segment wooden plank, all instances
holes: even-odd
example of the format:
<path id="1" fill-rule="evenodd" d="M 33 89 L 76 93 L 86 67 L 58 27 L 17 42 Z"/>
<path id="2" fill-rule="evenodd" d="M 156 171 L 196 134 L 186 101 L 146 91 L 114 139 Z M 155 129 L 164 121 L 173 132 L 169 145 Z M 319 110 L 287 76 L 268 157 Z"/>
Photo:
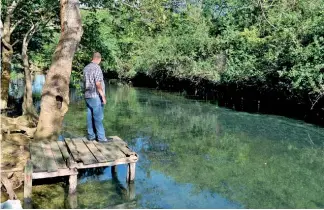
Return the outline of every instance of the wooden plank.
<path id="1" fill-rule="evenodd" d="M 132 155 L 138 155 L 136 153 L 130 150 L 128 146 L 124 146 L 120 144 L 117 144 L 117 145 L 122 152 L 127 156 L 125 157 L 128 157 Z"/>
<path id="2" fill-rule="evenodd" d="M 108 161 L 112 161 L 116 160 L 116 156 L 114 156 L 114 154 L 111 149 L 112 148 L 106 149 L 107 148 L 103 145 L 107 143 L 101 143 L 94 141 L 93 143 L 97 148 L 105 157 L 107 160 Z"/>
<path id="3" fill-rule="evenodd" d="M 42 142 L 41 142 L 43 149 L 45 162 L 47 167 L 47 171 L 49 172 L 53 172 L 57 171 L 57 166 L 54 158 L 53 153 L 51 149 L 50 145 L 48 141 L 44 141 Z"/>
<path id="4" fill-rule="evenodd" d="M 31 203 L 32 187 L 32 178 L 33 168 L 32 164 L 30 160 L 28 160 L 25 167 L 24 174 L 24 207 L 26 208 L 31 207 Z"/>
<path id="5" fill-rule="evenodd" d="M 57 168 L 67 168 L 66 163 L 63 158 L 62 154 L 58 145 L 57 141 L 51 141 L 50 144 L 51 149 L 53 153 L 54 158 L 57 166 Z"/>
<path id="6" fill-rule="evenodd" d="M 43 150 L 41 143 L 39 142 L 37 143 L 34 142 L 30 143 L 30 151 L 31 159 L 33 167 L 33 171 L 38 172 L 43 172 L 47 171 L 47 169 L 44 156 L 45 156 Z"/>
<path id="7" fill-rule="evenodd" d="M 120 146 L 116 144 L 102 143 L 103 146 L 110 152 L 112 157 L 115 159 L 123 158 L 127 156 L 120 150 Z"/>
<path id="8" fill-rule="evenodd" d="M 77 167 L 77 164 L 73 158 L 72 155 L 70 155 L 68 151 L 66 142 L 62 141 L 57 141 L 57 143 L 59 147 L 63 157 L 66 162 L 67 167 L 71 169 Z"/>
<path id="9" fill-rule="evenodd" d="M 67 138 L 65 138 L 65 141 L 68 147 L 68 148 L 72 154 L 73 157 L 76 162 L 80 162 L 82 161 L 80 156 L 77 150 L 76 146 L 71 139 Z"/>
<path id="10" fill-rule="evenodd" d="M 80 138 L 76 139 L 72 139 L 73 144 L 75 145 L 81 159 L 83 163 L 84 164 L 86 165 L 91 164 L 98 163 L 98 162 L 91 152 L 82 140 L 83 139 Z"/>
<path id="11" fill-rule="evenodd" d="M 91 168 L 101 167 L 105 167 L 119 165 L 124 164 L 133 163 L 137 162 L 138 158 L 133 156 L 131 157 L 123 158 L 108 162 L 104 163 L 99 163 L 87 165 L 80 164 L 78 165 L 78 169 Z"/>
<path id="12" fill-rule="evenodd" d="M 93 141 L 90 141 L 85 138 L 82 138 L 83 141 L 88 148 L 92 153 L 97 160 L 97 161 L 103 163 L 101 162 L 105 162 L 109 161 L 105 157 L 97 148 L 93 143 Z"/>
<path id="13" fill-rule="evenodd" d="M 117 136 L 110 136 L 108 137 L 113 139 L 111 140 L 116 143 L 119 143 L 123 145 L 127 146 L 127 143 L 119 137 Z"/>
<path id="14" fill-rule="evenodd" d="M 68 152 L 66 145 L 66 143 L 62 141 L 57 141 L 57 146 L 58 144 L 61 153 L 65 161 L 66 161 L 70 158 L 70 154 Z"/>
<path id="15" fill-rule="evenodd" d="M 32 178 L 35 179 L 51 178 L 54 177 L 67 176 L 74 175 L 78 174 L 77 169 L 58 169 L 58 171 L 54 172 L 39 172 L 35 173 L 35 171 L 32 175 Z"/>

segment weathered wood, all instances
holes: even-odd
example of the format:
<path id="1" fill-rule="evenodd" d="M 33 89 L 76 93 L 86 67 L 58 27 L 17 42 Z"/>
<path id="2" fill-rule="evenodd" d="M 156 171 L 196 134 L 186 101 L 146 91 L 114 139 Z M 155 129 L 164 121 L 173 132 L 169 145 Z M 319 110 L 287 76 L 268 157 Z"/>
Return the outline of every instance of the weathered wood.
<path id="1" fill-rule="evenodd" d="M 117 168 L 117 166 L 115 165 L 113 166 L 111 166 L 111 170 L 112 176 L 113 178 L 117 176 L 117 171 L 118 173 Z"/>
<path id="2" fill-rule="evenodd" d="M 28 160 L 25 167 L 24 174 L 24 208 L 26 208 L 31 207 L 31 203 L 32 199 L 31 200 L 32 190 L 32 181 L 33 177 L 32 176 L 33 172 L 33 168 L 32 164 L 30 160 Z"/>
<path id="3" fill-rule="evenodd" d="M 17 198 L 17 197 L 13 190 L 12 184 L 8 179 L 6 176 L 2 176 L 1 179 L 2 184 L 3 184 L 6 189 L 6 191 L 8 195 L 10 200 L 16 200 Z"/>
<path id="4" fill-rule="evenodd" d="M 106 149 L 107 150 L 109 151 L 109 156 L 106 158 L 110 159 L 114 159 L 114 160 L 126 157 L 126 155 L 121 151 L 119 146 L 117 144 L 113 143 L 102 143 L 102 144 Z"/>
<path id="5" fill-rule="evenodd" d="M 44 154 L 42 146 L 39 141 L 38 143 L 33 142 L 31 143 L 30 144 L 30 151 L 31 159 L 33 167 L 33 171 L 36 172 L 43 172 L 47 171 L 47 167 L 45 161 Z"/>
<path id="6" fill-rule="evenodd" d="M 135 173 L 136 163 L 129 163 L 127 167 L 126 182 L 129 183 L 133 183 L 135 178 Z"/>
<path id="7" fill-rule="evenodd" d="M 63 168 L 67 168 L 66 163 L 63 158 L 62 154 L 58 145 L 57 141 L 52 141 L 50 144 L 51 149 L 53 153 L 54 158 L 57 166 L 57 168 L 61 169 Z"/>
<path id="8" fill-rule="evenodd" d="M 126 157 L 128 158 L 123 158 L 119 159 L 109 162 L 103 163 L 99 163 L 87 165 L 80 164 L 78 165 L 78 169 L 91 168 L 101 167 L 105 167 L 117 165 L 132 163 L 134 163 L 138 160 L 137 157 Z"/>
<path id="9" fill-rule="evenodd" d="M 73 194 L 76 193 L 77 181 L 77 175 L 70 175 L 69 180 L 69 194 Z"/>
<path id="10" fill-rule="evenodd" d="M 96 159 L 85 144 L 81 138 L 77 139 L 72 139 L 72 143 L 75 145 L 81 159 L 83 163 L 83 164 L 87 165 L 89 164 L 93 164 L 99 162 Z"/>
<path id="11" fill-rule="evenodd" d="M 61 141 L 56 141 L 56 142 L 59 147 L 61 153 L 65 161 L 69 159 L 70 157 L 70 155 L 69 154 L 66 146 L 67 146 L 65 142 Z"/>
<path id="12" fill-rule="evenodd" d="M 82 138 L 83 141 L 88 148 L 96 159 L 98 160 L 96 161 L 103 163 L 101 162 L 105 162 L 109 161 L 107 159 L 98 149 L 93 143 L 93 141 L 90 141 L 85 138 Z"/>
<path id="13" fill-rule="evenodd" d="M 107 161 L 111 161 L 115 160 L 115 158 L 112 153 L 110 149 L 109 150 L 105 148 L 106 147 L 102 144 L 104 143 L 99 143 L 95 141 L 93 143 L 97 148 L 105 157 Z"/>
<path id="14" fill-rule="evenodd" d="M 77 169 L 58 169 L 58 171 L 54 172 L 39 172 L 35 173 L 35 171 L 32 175 L 33 179 L 39 179 L 48 178 L 64 176 L 76 175 L 78 174 Z"/>
<path id="15" fill-rule="evenodd" d="M 112 138 L 112 142 L 121 144 L 125 146 L 127 146 L 127 143 L 119 137 L 117 136 L 109 136 L 109 138 Z"/>
<path id="16" fill-rule="evenodd" d="M 57 166 L 54 158 L 53 153 L 51 149 L 50 145 L 48 141 L 44 141 L 42 142 L 41 142 L 43 149 L 45 162 L 47 167 L 47 171 L 49 172 L 53 172 L 57 171 Z"/>
<path id="17" fill-rule="evenodd" d="M 121 151 L 127 156 L 125 157 L 128 157 L 132 155 L 136 155 L 136 153 L 132 151 L 128 148 L 129 147 L 121 144 L 116 144 Z"/>
<path id="18" fill-rule="evenodd" d="M 68 148 L 72 154 L 73 157 L 76 162 L 80 162 L 82 161 L 80 156 L 77 150 L 76 146 L 71 139 L 67 138 L 65 138 L 65 142 L 66 142 Z"/>
<path id="19" fill-rule="evenodd" d="M 66 160 L 67 167 L 71 169 L 76 168 L 78 168 L 78 163 L 74 161 L 73 157 L 69 157 L 67 161 Z M 79 163 L 82 164 L 82 162 Z"/>
<path id="20" fill-rule="evenodd" d="M 67 197 L 67 199 L 68 205 L 66 209 L 77 209 L 78 207 L 77 197 L 77 193 L 72 193 L 74 194 L 69 194 Z"/>
<path id="21" fill-rule="evenodd" d="M 130 200 L 134 200 L 136 195 L 135 190 L 135 183 L 128 183 L 127 188 L 128 186 L 128 199 Z"/>

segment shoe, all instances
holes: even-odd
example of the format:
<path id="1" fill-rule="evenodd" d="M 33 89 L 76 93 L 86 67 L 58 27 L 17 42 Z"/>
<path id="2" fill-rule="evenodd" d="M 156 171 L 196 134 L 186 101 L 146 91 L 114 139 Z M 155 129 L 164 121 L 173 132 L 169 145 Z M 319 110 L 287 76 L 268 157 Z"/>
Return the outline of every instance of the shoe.
<path id="1" fill-rule="evenodd" d="M 113 138 L 106 138 L 102 140 L 98 139 L 98 142 L 107 143 L 108 142 L 112 142 Z"/>

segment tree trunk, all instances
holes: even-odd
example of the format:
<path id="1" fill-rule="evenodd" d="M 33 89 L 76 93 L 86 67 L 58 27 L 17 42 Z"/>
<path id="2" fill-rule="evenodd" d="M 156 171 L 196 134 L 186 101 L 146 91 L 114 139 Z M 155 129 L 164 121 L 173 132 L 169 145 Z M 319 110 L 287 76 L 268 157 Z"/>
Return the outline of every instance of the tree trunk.
<path id="1" fill-rule="evenodd" d="M 13 1 L 11 5 L 8 8 L 7 12 L 6 12 L 4 21 L 3 25 L 1 29 L 2 55 L 2 63 L 1 67 L 2 71 L 1 76 L 1 90 L 0 107 L 1 109 L 5 109 L 7 108 L 9 89 L 10 78 L 11 64 L 13 53 L 13 48 L 10 41 L 11 35 L 16 26 L 11 26 L 11 19 L 14 11 L 17 6 L 17 2 Z M 2 21 L 1 24 L 2 26 Z"/>
<path id="2" fill-rule="evenodd" d="M 60 132 L 64 116 L 68 109 L 69 101 L 69 87 L 72 64 L 73 57 L 81 38 L 83 32 L 81 22 L 81 17 L 79 7 L 79 0 L 60 0 L 61 12 L 61 36 L 57 47 L 52 58 L 52 63 L 49 71 L 46 77 L 46 80 L 43 88 L 41 106 L 41 110 L 36 132 L 34 136 L 36 140 L 57 140 L 58 136 Z"/>
<path id="3" fill-rule="evenodd" d="M 32 121 L 37 119 L 38 118 L 37 113 L 33 104 L 32 91 L 32 82 L 30 68 L 29 61 L 27 53 L 28 47 L 29 42 L 36 29 L 35 25 L 32 25 L 32 26 L 25 36 L 24 36 L 22 48 L 22 57 L 24 69 L 25 77 L 25 88 L 23 102 L 22 107 L 23 111 L 23 115 L 27 116 Z"/>
<path id="4" fill-rule="evenodd" d="M 2 67 L 1 80 L 1 109 L 5 109 L 7 108 L 9 89 L 10 78 L 11 62 L 13 54 L 13 50 L 11 45 L 10 42 L 10 18 L 6 18 L 4 23 L 3 25 L 2 44 L 3 42 L 2 49 L 2 64 L 1 69 Z"/>
<path id="5" fill-rule="evenodd" d="M 2 49 L 2 62 L 1 85 L 1 109 L 6 109 L 7 107 L 9 90 L 10 76 L 11 62 L 13 53 L 12 49 L 13 48 L 9 49 L 3 46 Z M 2 38 L 5 39 L 5 37 Z"/>

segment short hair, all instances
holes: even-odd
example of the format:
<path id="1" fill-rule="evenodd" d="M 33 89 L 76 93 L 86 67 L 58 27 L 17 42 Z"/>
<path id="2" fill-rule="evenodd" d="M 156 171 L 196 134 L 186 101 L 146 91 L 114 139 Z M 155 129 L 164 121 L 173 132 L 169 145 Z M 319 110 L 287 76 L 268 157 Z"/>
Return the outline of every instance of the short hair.
<path id="1" fill-rule="evenodd" d="M 96 53 L 93 53 L 92 59 L 101 59 L 101 54 L 98 52 L 94 52 Z"/>

